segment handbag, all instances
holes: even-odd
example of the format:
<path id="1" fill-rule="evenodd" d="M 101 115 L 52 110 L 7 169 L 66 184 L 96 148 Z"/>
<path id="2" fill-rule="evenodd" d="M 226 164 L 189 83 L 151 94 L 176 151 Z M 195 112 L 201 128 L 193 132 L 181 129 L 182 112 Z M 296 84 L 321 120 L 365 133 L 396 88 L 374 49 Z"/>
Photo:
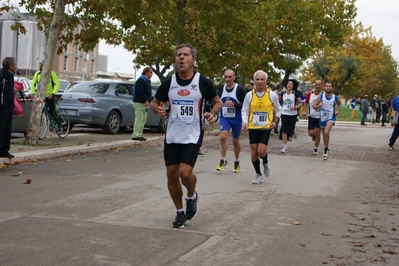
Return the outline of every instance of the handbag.
<path id="1" fill-rule="evenodd" d="M 21 117 L 23 114 L 23 107 L 18 97 L 16 96 L 14 96 L 13 110 L 13 114 L 19 117 Z"/>

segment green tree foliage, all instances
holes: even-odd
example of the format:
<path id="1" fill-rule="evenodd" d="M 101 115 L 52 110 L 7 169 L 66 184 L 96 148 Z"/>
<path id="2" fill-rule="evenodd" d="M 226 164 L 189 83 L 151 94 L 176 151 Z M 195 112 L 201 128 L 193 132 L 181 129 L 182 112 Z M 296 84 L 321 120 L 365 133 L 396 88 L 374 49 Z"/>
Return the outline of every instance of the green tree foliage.
<path id="1" fill-rule="evenodd" d="M 174 61 L 173 52 L 175 45 L 186 42 L 191 43 L 198 48 L 197 70 L 211 78 L 220 77 L 226 68 L 236 69 L 242 83 L 258 69 L 263 69 L 269 73 L 272 80 L 280 80 L 281 70 L 287 71 L 287 57 L 292 56 L 299 61 L 304 61 L 327 44 L 334 46 L 342 44 L 343 38 L 356 14 L 355 0 L 251 0 L 247 1 L 239 0 L 192 1 L 184 0 L 76 0 L 78 1 L 66 0 L 65 16 L 59 36 L 60 44 L 58 52 L 61 53 L 64 45 L 73 41 L 86 51 L 91 50 L 100 39 L 104 39 L 109 44 L 123 44 L 125 48 L 137 56 L 134 63 L 138 66 L 151 65 L 158 77 L 162 80 L 169 75 Z M 49 26 L 55 0 L 19 0 L 20 4 L 40 19 L 38 25 L 46 30 Z"/>
<path id="2" fill-rule="evenodd" d="M 113 18 L 118 18 L 124 31 L 122 39 L 125 44 L 125 48 L 137 55 L 135 60 L 138 65 L 153 65 L 156 74 L 162 79 L 168 75 L 169 68 L 173 63 L 173 49 L 178 43 L 188 42 L 197 47 L 199 56 L 197 70 L 212 78 L 222 75 L 222 71 L 226 68 L 236 69 L 243 83 L 243 78 L 250 77 L 258 69 L 265 69 L 273 79 L 279 79 L 280 73 L 277 69 L 284 69 L 287 63 L 286 59 L 287 55 L 292 55 L 302 61 L 327 44 L 340 44 L 355 14 L 354 0 L 345 1 L 337 0 L 310 1 L 294 0 L 245 1 L 239 0 L 191 1 L 182 0 L 174 1 L 140 1 L 122 0 L 118 2 L 125 8 L 114 8 L 110 14 Z"/>
<path id="3" fill-rule="evenodd" d="M 383 96 L 390 96 L 391 99 L 395 96 L 399 94 L 399 80 L 398 76 L 399 72 L 398 65 L 398 61 L 393 58 L 391 48 L 390 46 L 384 46 L 381 52 L 382 61 L 383 69 L 380 73 L 380 78 L 382 82 L 378 88 L 378 93 Z"/>

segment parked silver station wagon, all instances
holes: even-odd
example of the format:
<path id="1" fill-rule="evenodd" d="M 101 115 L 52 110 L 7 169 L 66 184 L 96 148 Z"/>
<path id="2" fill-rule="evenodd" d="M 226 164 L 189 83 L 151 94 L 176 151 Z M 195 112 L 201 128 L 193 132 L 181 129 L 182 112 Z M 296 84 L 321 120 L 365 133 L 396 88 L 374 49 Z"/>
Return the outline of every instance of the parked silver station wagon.
<path id="1" fill-rule="evenodd" d="M 85 81 L 77 83 L 70 87 L 62 95 L 62 100 L 58 102 L 60 108 L 64 110 L 69 116 L 71 127 L 76 124 L 85 124 L 91 127 L 98 127 L 103 129 L 105 133 L 116 134 L 123 128 L 128 127 L 132 127 L 134 124 L 133 93 L 132 95 L 133 83 L 110 80 L 96 80 L 94 81 Z M 149 127 L 156 128 L 158 132 L 165 132 L 167 123 L 167 117 L 162 119 L 149 109 L 147 120 L 145 127 Z M 152 95 L 155 96 L 156 88 L 153 88 Z"/>

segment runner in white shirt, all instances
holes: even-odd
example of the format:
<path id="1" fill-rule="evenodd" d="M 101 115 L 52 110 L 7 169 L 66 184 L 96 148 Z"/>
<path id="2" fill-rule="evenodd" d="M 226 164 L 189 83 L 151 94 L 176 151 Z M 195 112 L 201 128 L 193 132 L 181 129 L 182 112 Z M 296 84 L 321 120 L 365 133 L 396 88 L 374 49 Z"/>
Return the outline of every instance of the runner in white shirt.
<path id="1" fill-rule="evenodd" d="M 308 118 L 308 134 L 312 139 L 315 143 L 314 145 L 313 154 L 316 155 L 318 154 L 318 148 L 320 141 L 320 110 L 318 109 L 314 109 L 313 106 L 314 104 L 316 99 L 317 99 L 321 92 L 321 80 L 316 80 L 314 84 L 314 90 L 309 92 L 306 96 L 303 116 L 307 115 L 307 111 L 309 111 Z M 309 110 L 307 110 L 308 108 L 309 106 Z"/>
<path id="2" fill-rule="evenodd" d="M 330 132 L 332 127 L 335 123 L 337 114 L 338 115 L 341 108 L 341 101 L 338 96 L 332 93 L 333 88 L 333 84 L 330 82 L 325 82 L 325 91 L 321 93 L 315 101 L 313 108 L 316 109 L 320 109 L 320 125 L 323 136 L 324 148 L 323 159 L 326 160 L 329 158 L 330 153 L 329 146 L 330 136 Z"/>
<path id="3" fill-rule="evenodd" d="M 151 104 L 151 110 L 163 118 L 166 114 L 164 103 L 169 103 L 169 116 L 165 139 L 164 152 L 164 158 L 167 171 L 168 185 L 168 189 L 177 211 L 175 221 L 171 224 L 175 228 L 183 228 L 187 221 L 195 217 L 197 213 L 198 194 L 195 190 L 197 178 L 193 170 L 204 135 L 205 119 L 212 125 L 215 121 L 214 115 L 221 110 L 222 104 L 217 94 L 213 82 L 193 70 L 197 55 L 196 49 L 191 44 L 180 44 L 175 51 L 175 61 L 177 72 L 170 77 L 164 80 L 158 89 L 154 99 Z M 186 210 L 184 210 L 182 201 L 183 191 L 182 185 L 186 187 L 187 191 L 186 204 Z M 212 102 L 213 106 L 210 112 L 204 112 L 204 108 L 207 100 Z"/>
<path id="4" fill-rule="evenodd" d="M 239 157 L 241 149 L 240 140 L 241 127 L 242 125 L 241 110 L 245 95 L 244 89 L 235 82 L 236 75 L 233 70 L 229 69 L 224 72 L 225 85 L 219 87 L 219 96 L 223 104 L 222 110 L 220 116 L 220 145 L 221 159 L 216 169 L 218 171 L 224 170 L 228 165 L 226 156 L 227 150 L 227 141 L 228 133 L 231 128 L 232 136 L 232 140 L 235 159 L 233 169 L 233 173 L 239 173 L 240 171 Z"/>
<path id="5" fill-rule="evenodd" d="M 282 153 L 286 153 L 288 149 L 287 146 L 287 141 L 289 136 L 294 136 L 296 139 L 296 136 L 294 132 L 297 119 L 298 111 L 302 107 L 302 102 L 301 98 L 302 94 L 293 86 L 298 86 L 298 81 L 291 79 L 286 82 L 286 91 L 282 93 L 280 97 L 280 101 L 282 108 L 281 116 L 282 124 L 280 131 L 282 138 L 282 142 L 283 146 L 281 152 Z"/>

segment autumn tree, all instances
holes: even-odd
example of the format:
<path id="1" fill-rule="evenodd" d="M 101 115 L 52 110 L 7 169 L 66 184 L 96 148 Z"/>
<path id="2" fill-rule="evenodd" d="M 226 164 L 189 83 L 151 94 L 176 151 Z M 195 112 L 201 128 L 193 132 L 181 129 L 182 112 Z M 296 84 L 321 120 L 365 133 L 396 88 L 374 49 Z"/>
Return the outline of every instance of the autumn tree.
<path id="1" fill-rule="evenodd" d="M 377 39 L 372 35 L 371 28 L 364 28 L 361 23 L 354 25 L 352 33 L 344 37 L 344 44 L 339 47 L 332 47 L 328 46 L 314 56 L 311 61 L 304 70 L 302 79 L 307 80 L 314 80 L 317 76 L 321 77 L 325 80 L 329 80 L 336 84 L 335 91 L 345 97 L 377 94 L 384 94 L 383 84 L 397 84 L 398 71 L 397 68 L 397 63 L 392 57 L 390 49 L 384 45 L 382 39 Z"/>

